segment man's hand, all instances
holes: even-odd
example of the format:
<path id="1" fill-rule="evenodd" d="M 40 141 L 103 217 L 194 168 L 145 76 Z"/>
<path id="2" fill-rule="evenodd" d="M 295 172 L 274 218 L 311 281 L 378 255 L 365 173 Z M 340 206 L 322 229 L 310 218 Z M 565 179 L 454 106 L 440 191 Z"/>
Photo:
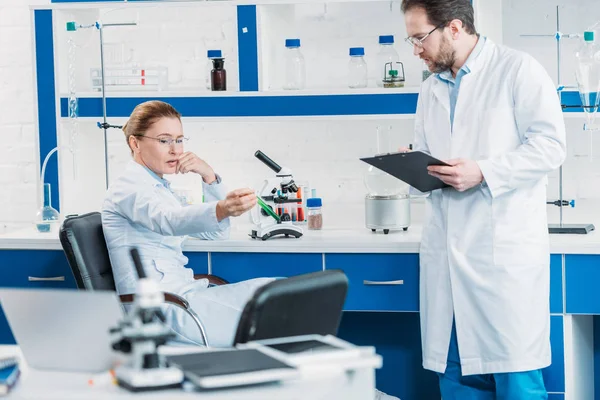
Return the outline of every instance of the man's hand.
<path id="1" fill-rule="evenodd" d="M 483 175 L 476 161 L 461 159 L 452 160 L 447 161 L 445 162 L 451 166 L 429 166 L 428 168 L 429 174 L 440 179 L 447 184 L 453 187 L 460 192 L 465 191 L 483 182 Z"/>
<path id="2" fill-rule="evenodd" d="M 203 180 L 208 184 L 210 184 L 216 180 L 216 176 L 212 168 L 205 161 L 201 159 L 195 154 L 191 152 L 185 152 L 179 156 L 177 167 L 177 173 L 186 174 L 184 173 L 192 172 L 196 173 L 202 176 Z"/>
<path id="3" fill-rule="evenodd" d="M 257 202 L 256 196 L 254 190 L 249 188 L 245 188 L 241 189 L 237 189 L 228 193 L 225 199 L 218 202 L 216 208 L 216 215 L 219 222 L 226 218 L 233 216 L 238 216 L 253 208 Z"/>

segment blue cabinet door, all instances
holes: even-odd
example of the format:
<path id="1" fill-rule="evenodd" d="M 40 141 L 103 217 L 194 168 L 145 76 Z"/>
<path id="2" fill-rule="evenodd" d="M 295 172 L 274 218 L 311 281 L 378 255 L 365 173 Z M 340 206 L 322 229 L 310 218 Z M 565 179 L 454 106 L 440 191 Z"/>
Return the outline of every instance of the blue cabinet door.
<path id="1" fill-rule="evenodd" d="M 50 288 L 76 288 L 76 284 L 66 257 L 62 251 L 44 250 L 0 250 L 0 287 L 28 287 L 33 288 L 37 287 Z"/>
<path id="2" fill-rule="evenodd" d="M 338 333 L 339 337 L 356 345 L 375 346 L 376 353 L 383 357 L 383 366 L 376 371 L 376 387 L 380 390 L 404 400 L 441 400 L 438 382 L 437 373 L 423 369 L 419 319 L 419 313 L 351 312 L 344 312 Z"/>
<path id="3" fill-rule="evenodd" d="M 542 370 L 545 386 L 547 391 L 561 393 L 565 391 L 565 371 L 564 348 L 563 317 L 561 316 L 551 316 L 551 330 L 550 334 L 552 357 L 552 365 Z"/>
<path id="4" fill-rule="evenodd" d="M 345 310 L 360 311 L 407 311 L 416 312 L 419 308 L 419 261 L 418 254 L 326 254 L 325 259 L 326 269 L 339 269 L 345 272 L 349 281 L 349 288 L 345 306 Z"/>
<path id="5" fill-rule="evenodd" d="M 0 345 L 12 345 L 17 343 L 8 324 L 8 322 L 1 307 L 0 308 Z"/>
<path id="6" fill-rule="evenodd" d="M 562 281 L 562 254 L 552 254 L 550 262 L 550 307 L 551 313 L 556 313 L 560 314 L 563 313 L 563 304 Z"/>
<path id="7" fill-rule="evenodd" d="M 66 258 L 62 251 L 46 250 L 0 250 L 0 287 L 35 288 L 76 288 L 76 284 Z M 14 344 L 16 343 L 2 309 L 0 309 L 0 344 Z"/>
<path id="8" fill-rule="evenodd" d="M 565 256 L 565 282 L 566 304 L 566 313 L 581 314 L 600 314 L 600 297 L 598 294 L 598 282 L 600 282 L 600 255 L 573 255 L 569 254 Z"/>
<path id="9" fill-rule="evenodd" d="M 318 253 L 211 253 L 211 258 L 212 274 L 213 274 L 233 283 L 255 278 L 270 277 L 288 277 L 322 270 L 322 254 Z"/>
<path id="10" fill-rule="evenodd" d="M 185 267 L 191 268 L 194 272 L 194 274 L 208 274 L 208 252 L 184 252 L 184 254 L 188 259 L 188 263 Z"/>

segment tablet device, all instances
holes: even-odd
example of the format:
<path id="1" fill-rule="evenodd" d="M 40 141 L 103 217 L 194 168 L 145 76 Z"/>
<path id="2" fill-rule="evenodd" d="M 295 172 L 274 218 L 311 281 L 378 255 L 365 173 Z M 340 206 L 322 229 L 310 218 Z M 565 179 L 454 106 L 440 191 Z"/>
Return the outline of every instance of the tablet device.
<path id="1" fill-rule="evenodd" d="M 185 377 L 199 387 L 205 389 L 214 389 L 218 388 L 242 386 L 280 381 L 297 377 L 299 372 L 292 366 L 276 358 L 270 356 L 257 349 L 233 349 L 231 350 L 209 351 L 182 355 L 168 356 L 167 359 L 169 364 L 178 368 L 184 373 Z"/>
<path id="2" fill-rule="evenodd" d="M 413 151 L 409 152 L 391 153 L 365 158 L 359 159 L 399 179 L 422 192 L 426 192 L 450 186 L 434 176 L 429 175 L 427 167 L 433 165 L 448 166 L 450 165 L 429 155 L 420 151 Z"/>

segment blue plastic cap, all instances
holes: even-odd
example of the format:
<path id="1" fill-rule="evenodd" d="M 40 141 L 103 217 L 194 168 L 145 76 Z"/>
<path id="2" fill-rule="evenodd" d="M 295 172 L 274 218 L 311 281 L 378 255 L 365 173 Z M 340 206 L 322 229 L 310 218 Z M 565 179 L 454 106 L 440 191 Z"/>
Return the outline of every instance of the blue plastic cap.
<path id="1" fill-rule="evenodd" d="M 593 42 L 594 40 L 594 31 L 587 31 L 585 32 L 584 33 L 584 41 L 589 42 Z"/>
<path id="2" fill-rule="evenodd" d="M 349 52 L 350 56 L 364 56 L 364 48 L 362 47 L 357 47 L 353 48 L 350 48 L 350 50 Z"/>
<path id="3" fill-rule="evenodd" d="M 380 36 L 379 37 L 379 44 L 393 44 L 394 42 L 394 36 L 392 35 L 382 35 Z"/>
<path id="4" fill-rule="evenodd" d="M 301 47 L 300 40 L 301 39 L 286 39 L 285 42 L 285 47 L 290 48 L 297 47 Z"/>
<path id="5" fill-rule="evenodd" d="M 308 199 L 307 200 L 307 207 L 321 207 L 322 205 L 322 199 L 320 198 L 310 198 Z"/>
<path id="6" fill-rule="evenodd" d="M 207 53 L 207 57 L 210 58 L 222 58 L 222 51 L 220 50 L 208 50 Z"/>

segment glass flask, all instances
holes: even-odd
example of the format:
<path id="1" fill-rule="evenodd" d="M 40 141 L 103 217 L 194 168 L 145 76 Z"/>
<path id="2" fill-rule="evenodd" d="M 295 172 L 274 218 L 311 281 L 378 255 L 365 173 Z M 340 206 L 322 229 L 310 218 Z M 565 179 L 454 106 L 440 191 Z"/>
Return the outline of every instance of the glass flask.
<path id="1" fill-rule="evenodd" d="M 595 42 L 594 31 L 586 31 L 584 34 L 584 40 L 576 53 L 576 77 L 580 96 L 586 117 L 586 130 L 593 130 L 595 116 L 600 102 L 600 48 Z"/>
<path id="2" fill-rule="evenodd" d="M 35 221 L 37 229 L 40 232 L 46 233 L 51 232 L 57 232 L 60 224 L 60 215 L 58 211 L 51 206 L 51 186 L 48 182 L 43 185 L 43 205 L 37 212 Z"/>
<path id="3" fill-rule="evenodd" d="M 409 191 L 409 186 L 405 183 L 393 176 L 373 166 L 369 166 L 364 176 L 364 183 L 366 187 L 368 196 L 380 196 L 384 197 L 400 195 L 408 195 Z M 392 126 L 381 126 L 377 128 L 377 154 L 384 154 L 397 151 L 397 147 L 393 147 Z"/>

